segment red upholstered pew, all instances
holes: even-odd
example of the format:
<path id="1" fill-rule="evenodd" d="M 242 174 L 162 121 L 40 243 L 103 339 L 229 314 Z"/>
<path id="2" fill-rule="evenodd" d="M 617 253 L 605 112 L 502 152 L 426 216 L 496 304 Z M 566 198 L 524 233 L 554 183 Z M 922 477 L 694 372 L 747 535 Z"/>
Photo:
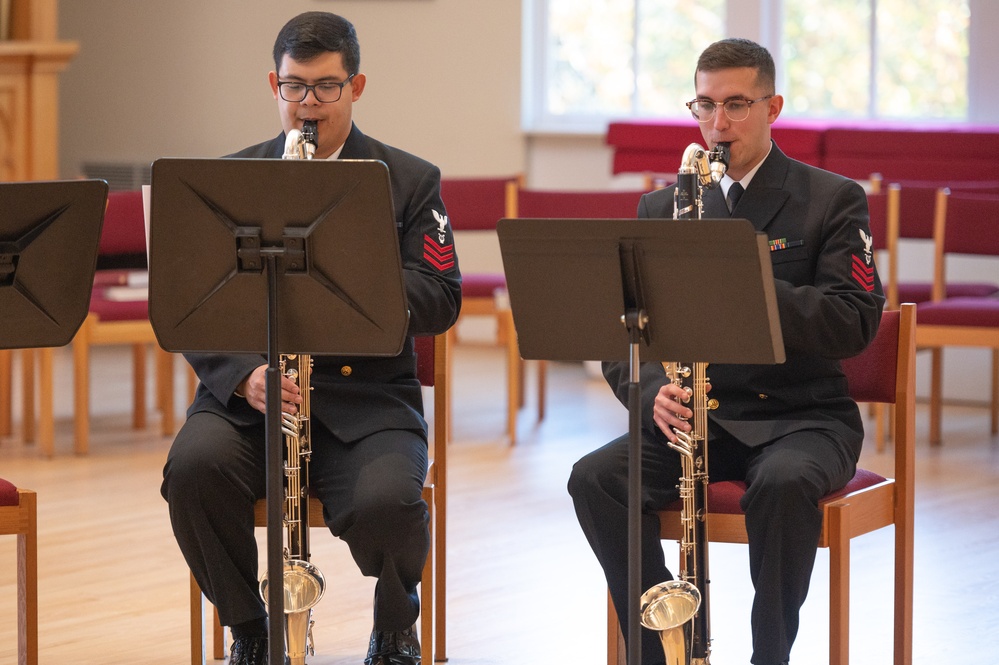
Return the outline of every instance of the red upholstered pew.
<path id="1" fill-rule="evenodd" d="M 990 179 L 999 171 L 999 126 L 952 124 L 874 123 L 852 123 L 832 121 L 802 121 L 781 118 L 773 126 L 773 136 L 783 151 L 791 157 L 857 179 L 868 179 L 873 172 L 881 173 L 885 182 L 915 179 L 945 181 Z M 704 144 L 697 124 L 692 118 L 615 121 L 609 124 L 606 141 L 613 150 L 613 173 L 671 173 L 677 171 L 684 148 L 692 142 Z"/>

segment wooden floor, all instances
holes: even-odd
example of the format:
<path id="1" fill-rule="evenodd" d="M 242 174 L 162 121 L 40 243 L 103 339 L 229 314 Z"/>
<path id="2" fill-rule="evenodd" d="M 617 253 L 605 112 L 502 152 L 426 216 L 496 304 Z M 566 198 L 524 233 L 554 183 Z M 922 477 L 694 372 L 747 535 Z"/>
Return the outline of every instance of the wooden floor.
<path id="1" fill-rule="evenodd" d="M 626 430 L 626 413 L 603 384 L 577 365 L 556 364 L 551 371 L 548 418 L 536 425 L 532 402 L 522 411 L 521 441 L 511 449 L 504 439 L 504 380 L 499 350 L 465 345 L 456 348 L 453 441 L 450 451 L 450 488 L 448 657 L 453 665 L 564 663 L 598 665 L 604 663 L 605 590 L 599 570 L 575 522 L 565 485 L 572 463 L 584 453 Z M 71 376 L 68 350 L 57 352 L 57 456 L 48 461 L 15 436 L 0 441 L 0 475 L 38 492 L 41 664 L 104 665 L 108 663 L 181 664 L 188 662 L 187 571 L 172 536 L 158 483 L 169 442 L 150 431 L 137 433 L 129 430 L 129 362 L 126 350 L 98 349 L 93 365 L 93 429 L 88 457 L 71 454 Z M 917 482 L 914 662 L 927 665 L 996 662 L 999 640 L 999 441 L 989 435 L 985 409 L 949 406 L 945 412 L 945 447 L 933 451 L 927 445 L 927 410 L 917 409 Z M 328 577 L 327 594 L 315 611 L 317 652 L 312 665 L 358 664 L 363 660 L 370 624 L 372 582 L 357 573 L 342 542 L 316 534 L 313 560 Z M 853 541 L 852 663 L 878 665 L 891 662 L 891 531 Z M 744 547 L 717 545 L 711 549 L 713 663 L 745 665 L 750 657 L 748 612 L 752 594 Z M 827 662 L 827 555 L 821 550 L 791 662 L 810 665 Z M 14 538 L 0 538 L 0 663 L 15 663 Z M 886 462 L 868 449 L 863 463 L 886 473 Z"/>

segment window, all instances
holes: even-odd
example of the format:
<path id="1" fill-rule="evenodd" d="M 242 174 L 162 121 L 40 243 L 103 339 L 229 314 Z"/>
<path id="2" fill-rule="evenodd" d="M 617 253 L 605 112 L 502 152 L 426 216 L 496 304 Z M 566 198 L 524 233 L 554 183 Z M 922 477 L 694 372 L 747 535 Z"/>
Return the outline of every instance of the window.
<path id="1" fill-rule="evenodd" d="M 969 10 L 967 0 L 783 0 L 781 55 L 786 116 L 818 117 L 963 120 L 967 117 L 968 103 Z"/>
<path id="2" fill-rule="evenodd" d="M 784 115 L 815 118 L 886 118 L 964 120 L 968 115 L 969 0 L 697 0 L 589 0 L 527 0 L 524 125 L 536 131 L 602 130 L 607 120 L 634 117 L 685 117 L 684 103 L 693 96 L 693 73 L 697 56 L 706 45 L 731 34 L 745 35 L 767 45 L 777 62 L 779 90 L 786 98 Z"/>
<path id="3" fill-rule="evenodd" d="M 687 112 L 683 104 L 692 97 L 693 70 L 697 55 L 704 45 L 723 37 L 725 0 L 594 0 L 584 3 L 573 0 L 534 0 L 537 5 L 532 18 L 536 31 L 534 40 L 524 40 L 534 45 L 529 72 L 535 72 L 531 98 L 541 101 L 527 111 L 535 128 L 600 126 L 609 117 L 650 116 Z"/>

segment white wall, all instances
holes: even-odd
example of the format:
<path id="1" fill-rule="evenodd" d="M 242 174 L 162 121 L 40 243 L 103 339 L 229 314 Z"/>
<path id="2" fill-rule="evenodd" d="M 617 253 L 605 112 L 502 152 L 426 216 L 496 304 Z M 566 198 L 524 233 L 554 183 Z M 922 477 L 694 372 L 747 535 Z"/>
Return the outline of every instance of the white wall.
<path id="1" fill-rule="evenodd" d="M 365 93 L 355 110 L 355 119 L 364 132 L 437 163 L 447 175 L 510 173 L 523 169 L 525 147 L 519 131 L 520 4 L 487 0 L 263 0 L 61 0 L 60 5 L 60 38 L 80 41 L 80 53 L 63 75 L 61 90 L 61 169 L 64 177 L 77 176 L 81 163 L 92 159 L 144 163 L 163 156 L 215 157 L 274 136 L 281 130 L 266 76 L 273 67 L 271 48 L 282 23 L 303 10 L 327 10 L 343 14 L 356 25 L 361 43 L 362 69 L 369 77 Z"/>

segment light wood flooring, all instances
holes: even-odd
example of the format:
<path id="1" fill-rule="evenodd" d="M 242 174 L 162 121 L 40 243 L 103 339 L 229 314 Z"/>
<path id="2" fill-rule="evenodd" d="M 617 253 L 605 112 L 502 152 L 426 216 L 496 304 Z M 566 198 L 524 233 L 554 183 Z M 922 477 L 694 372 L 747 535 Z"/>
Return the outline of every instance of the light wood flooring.
<path id="1" fill-rule="evenodd" d="M 605 590 L 599 570 L 577 526 L 564 486 L 572 464 L 580 455 L 627 430 L 626 413 L 602 383 L 574 364 L 554 364 L 550 372 L 548 417 L 537 425 L 531 386 L 515 448 L 505 442 L 503 357 L 496 348 L 461 344 L 455 351 L 450 486 L 448 656 L 452 665 L 563 663 L 599 665 L 605 662 Z M 129 430 L 129 355 L 125 349 L 97 349 L 93 363 L 92 431 L 89 456 L 71 454 L 71 373 L 68 349 L 56 353 L 56 458 L 47 461 L 16 435 L 0 440 L 0 476 L 38 492 L 41 664 L 103 665 L 107 663 L 182 664 L 188 661 L 187 570 L 173 539 L 158 483 L 170 440 L 155 435 L 156 417 L 143 433 Z M 944 448 L 929 449 L 925 405 L 917 409 L 917 482 L 914 662 L 923 665 L 997 662 L 999 638 L 999 440 L 990 436 L 984 408 L 947 406 Z M 313 538 L 314 560 L 328 578 L 328 591 L 315 612 L 317 653 L 312 665 L 361 664 L 369 632 L 372 582 L 358 574 L 343 543 L 317 533 Z M 891 529 L 854 540 L 851 662 L 862 665 L 891 663 Z M 750 656 L 748 614 L 752 593 L 744 547 L 716 545 L 711 547 L 713 661 L 717 665 L 746 665 Z M 820 551 L 792 660 L 797 665 L 827 662 L 827 552 Z M 15 662 L 14 538 L 0 538 L 0 663 Z M 863 464 L 887 474 L 887 459 L 870 446 Z M 178 405 L 187 399 L 178 386 Z"/>

